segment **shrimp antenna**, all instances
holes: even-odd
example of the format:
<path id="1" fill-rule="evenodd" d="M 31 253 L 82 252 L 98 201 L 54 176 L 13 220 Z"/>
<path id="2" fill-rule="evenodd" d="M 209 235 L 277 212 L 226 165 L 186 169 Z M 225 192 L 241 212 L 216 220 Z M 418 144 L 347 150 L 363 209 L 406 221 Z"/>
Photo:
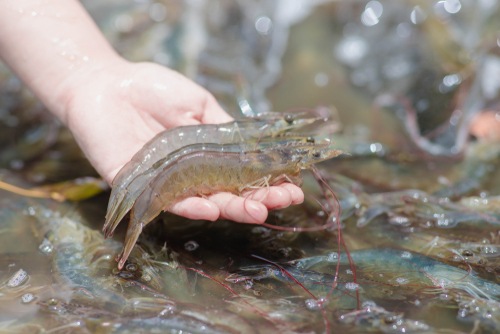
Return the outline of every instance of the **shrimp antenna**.
<path id="1" fill-rule="evenodd" d="M 336 267 L 336 271 L 330 292 L 329 291 L 328 296 L 332 294 L 337 285 L 339 272 L 340 268 L 340 259 L 341 247 L 343 247 L 347 256 L 353 276 L 353 282 L 357 283 L 356 267 L 343 237 L 342 232 L 340 219 L 341 215 L 341 207 L 335 193 L 331 187 L 326 181 L 316 166 L 312 164 L 311 170 L 316 179 L 321 187 L 326 198 L 331 200 L 332 203 L 330 205 L 332 209 L 337 208 L 328 216 L 328 220 L 332 220 L 332 222 L 337 222 L 337 240 L 338 246 L 337 250 L 338 254 L 338 259 Z M 360 291 L 356 290 L 357 303 L 358 310 L 360 307 L 360 301 L 359 292 Z M 335 218 L 331 217 L 335 213 Z"/>

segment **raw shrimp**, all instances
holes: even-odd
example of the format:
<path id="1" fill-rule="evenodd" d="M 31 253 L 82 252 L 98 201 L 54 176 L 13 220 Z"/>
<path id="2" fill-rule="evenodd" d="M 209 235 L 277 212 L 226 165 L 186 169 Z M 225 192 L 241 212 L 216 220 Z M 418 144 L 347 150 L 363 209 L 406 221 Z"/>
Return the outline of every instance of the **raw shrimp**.
<path id="1" fill-rule="evenodd" d="M 127 186 L 123 188 L 121 196 L 122 200 L 118 203 L 114 214 L 107 218 L 103 231 L 106 237 L 110 237 L 119 223 L 132 207 L 137 198 L 144 189 L 144 185 L 146 185 L 164 169 L 174 162 L 180 157 L 187 154 L 199 151 L 222 150 L 229 152 L 236 153 L 242 150 L 246 151 L 260 149 L 271 146 L 281 145 L 290 146 L 302 143 L 314 143 L 315 139 L 309 136 L 287 135 L 283 142 L 279 141 L 274 138 L 266 138 L 256 143 L 245 143 L 221 146 L 217 144 L 198 144 L 188 145 L 170 153 L 163 158 L 154 163 L 149 169 L 139 174 L 129 182 Z"/>
<path id="2" fill-rule="evenodd" d="M 122 268 L 145 225 L 151 222 L 163 210 L 168 210 L 176 203 L 186 198 L 194 196 L 206 196 L 219 192 L 230 192 L 234 194 L 241 194 L 244 190 L 278 184 L 288 181 L 297 184 L 301 183 L 300 171 L 309 167 L 318 162 L 338 156 L 343 152 L 333 149 L 327 142 L 322 144 L 312 144 L 275 146 L 259 150 L 246 151 L 241 149 L 236 152 L 228 152 L 228 147 L 241 145 L 219 145 L 218 150 L 200 150 L 180 156 L 176 161 L 165 168 L 150 182 L 138 198 L 133 206 L 126 236 L 124 249 L 119 257 L 118 267 Z"/>
<path id="3" fill-rule="evenodd" d="M 188 145 L 200 143 L 213 143 L 222 144 L 237 143 L 261 139 L 265 137 L 277 137 L 290 130 L 297 129 L 323 119 L 310 112 L 292 113 L 291 114 L 271 113 L 261 115 L 257 118 L 240 120 L 222 124 L 208 124 L 187 126 L 170 129 L 159 134 L 147 143 L 118 173 L 112 183 L 112 191 L 107 211 L 104 230 L 107 235 L 115 228 L 109 228 L 116 225 L 126 212 L 121 215 L 119 208 L 127 192 L 129 185 L 135 177 L 149 169 L 158 161 L 174 151 Z"/>

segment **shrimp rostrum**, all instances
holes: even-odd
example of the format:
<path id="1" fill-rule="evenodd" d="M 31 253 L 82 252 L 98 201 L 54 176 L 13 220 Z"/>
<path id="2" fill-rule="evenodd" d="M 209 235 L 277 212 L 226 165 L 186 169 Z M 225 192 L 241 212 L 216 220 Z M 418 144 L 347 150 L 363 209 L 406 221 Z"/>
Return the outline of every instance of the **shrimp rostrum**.
<path id="1" fill-rule="evenodd" d="M 228 192 L 240 195 L 246 190 L 275 185 L 285 182 L 290 182 L 301 185 L 301 170 L 306 169 L 314 164 L 340 155 L 342 152 L 333 148 L 329 140 L 313 141 L 308 139 L 301 141 L 276 141 L 274 145 L 266 144 L 249 145 L 244 143 L 238 144 L 196 144 L 190 145 L 188 153 L 177 155 L 172 159 L 167 159 L 169 163 L 157 163 L 152 168 L 160 168 L 145 185 L 142 191 L 133 204 L 123 250 L 119 257 L 118 267 L 122 268 L 144 227 L 163 211 L 171 209 L 176 203 L 186 198 L 194 196 L 206 196 L 220 192 Z"/>

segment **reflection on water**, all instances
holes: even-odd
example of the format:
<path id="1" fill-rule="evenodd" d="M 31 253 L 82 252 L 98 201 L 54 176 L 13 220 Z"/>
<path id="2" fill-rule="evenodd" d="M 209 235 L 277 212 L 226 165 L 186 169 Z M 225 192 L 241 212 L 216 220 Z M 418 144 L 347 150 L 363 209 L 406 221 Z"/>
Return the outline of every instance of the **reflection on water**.
<path id="1" fill-rule="evenodd" d="M 124 238 L 105 241 L 100 231 L 108 198 L 107 193 L 77 204 L 25 198 L 2 191 L 0 207 L 0 332 L 19 333 L 119 333 L 162 332 L 257 333 L 261 332 L 494 333 L 500 330 L 500 109 L 499 6 L 496 0 L 396 1 L 183 1 L 99 1 L 84 2 L 115 47 L 130 60 L 153 60 L 179 70 L 209 88 L 230 113 L 247 115 L 273 109 L 317 108 L 334 115 L 339 130 L 334 137 L 337 145 L 352 155 L 319 166 L 324 179 L 335 192 L 342 208 L 342 236 L 336 231 L 294 233 L 224 222 L 196 222 L 166 215 L 146 229 L 125 268 L 118 272 L 114 259 Z M 0 70 L 0 162 L 2 179 L 23 187 L 93 175 L 71 137 L 5 69 Z M 305 175 L 305 204 L 272 213 L 268 222 L 275 225 L 304 226 L 324 223 L 328 202 L 313 176 Z"/>

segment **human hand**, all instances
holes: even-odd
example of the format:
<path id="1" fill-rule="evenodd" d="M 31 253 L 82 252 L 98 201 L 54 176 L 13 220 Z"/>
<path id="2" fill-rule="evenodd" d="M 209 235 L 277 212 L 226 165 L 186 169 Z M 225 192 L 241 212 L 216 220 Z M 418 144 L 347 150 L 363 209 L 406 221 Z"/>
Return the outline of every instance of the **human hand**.
<path id="1" fill-rule="evenodd" d="M 226 122 L 231 120 L 230 116 L 221 109 L 211 94 L 182 75 L 165 67 L 150 63 L 134 64 L 120 60 L 99 68 L 81 72 L 76 79 L 68 80 L 63 116 L 63 120 L 71 130 L 80 146 L 92 164 L 109 184 L 118 172 L 146 142 L 159 132 L 172 127 L 197 124 Z M 303 192 L 299 187 L 288 183 L 259 190 L 246 197 L 241 197 L 228 193 L 218 193 L 206 198 L 194 197 L 181 201 L 171 208 L 171 212 L 192 219 L 214 220 L 222 218 L 245 223 L 263 223 L 267 217 L 268 209 L 282 208 L 303 202 Z"/>

